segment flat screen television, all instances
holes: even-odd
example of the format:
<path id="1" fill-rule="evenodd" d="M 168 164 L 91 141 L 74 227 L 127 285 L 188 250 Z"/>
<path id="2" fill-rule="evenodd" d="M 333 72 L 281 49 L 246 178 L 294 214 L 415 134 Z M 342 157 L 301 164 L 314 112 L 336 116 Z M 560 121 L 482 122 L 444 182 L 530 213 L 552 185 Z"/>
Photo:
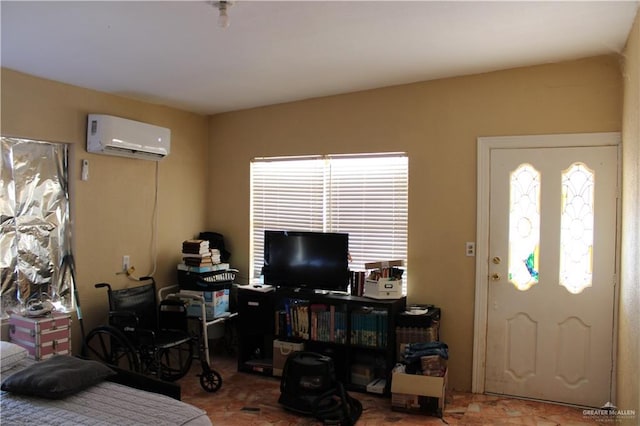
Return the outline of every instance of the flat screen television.
<path id="1" fill-rule="evenodd" d="M 264 236 L 264 257 L 263 278 L 265 284 L 283 288 L 288 288 L 333 291 L 346 291 L 349 283 L 348 250 L 348 234 L 342 233 L 331 233 L 296 231 L 274 231 L 266 230 Z"/>

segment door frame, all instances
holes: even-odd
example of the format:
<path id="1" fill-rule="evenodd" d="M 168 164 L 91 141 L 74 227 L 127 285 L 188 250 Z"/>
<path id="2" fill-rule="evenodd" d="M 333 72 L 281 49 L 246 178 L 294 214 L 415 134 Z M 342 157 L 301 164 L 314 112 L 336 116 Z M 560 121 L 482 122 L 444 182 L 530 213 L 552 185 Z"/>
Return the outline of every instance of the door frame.
<path id="1" fill-rule="evenodd" d="M 472 393 L 485 393 L 486 346 L 488 313 L 489 221 L 490 171 L 490 157 L 492 149 L 547 148 L 578 147 L 617 146 L 618 154 L 618 179 L 616 238 L 615 273 L 619 278 L 620 226 L 621 140 L 620 132 L 605 132 L 601 133 L 585 133 L 549 135 L 481 137 L 477 138 L 477 201 L 475 295 L 473 360 L 472 375 Z M 613 367 L 611 372 L 612 400 L 615 400 L 615 369 L 617 354 L 617 338 L 619 286 L 617 278 L 614 292 L 613 323 L 613 344 L 612 351 Z"/>

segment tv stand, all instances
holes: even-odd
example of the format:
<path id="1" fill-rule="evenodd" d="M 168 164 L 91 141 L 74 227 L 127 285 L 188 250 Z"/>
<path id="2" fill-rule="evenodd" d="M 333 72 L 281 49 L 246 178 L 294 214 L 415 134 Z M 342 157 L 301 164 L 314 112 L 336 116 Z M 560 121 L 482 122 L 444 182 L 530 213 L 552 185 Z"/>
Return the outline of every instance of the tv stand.
<path id="1" fill-rule="evenodd" d="M 347 389 L 366 392 L 368 384 L 376 379 L 386 379 L 386 385 L 382 393 L 390 395 L 391 371 L 396 362 L 396 316 L 405 310 L 406 298 L 381 300 L 330 292 L 320 292 L 304 289 L 279 289 L 270 293 L 260 293 L 238 289 L 238 336 L 239 340 L 238 371 L 272 376 L 275 367 L 279 371 L 283 366 L 273 366 L 274 339 L 305 345 L 303 350 L 321 353 L 334 358 L 336 377 Z"/>

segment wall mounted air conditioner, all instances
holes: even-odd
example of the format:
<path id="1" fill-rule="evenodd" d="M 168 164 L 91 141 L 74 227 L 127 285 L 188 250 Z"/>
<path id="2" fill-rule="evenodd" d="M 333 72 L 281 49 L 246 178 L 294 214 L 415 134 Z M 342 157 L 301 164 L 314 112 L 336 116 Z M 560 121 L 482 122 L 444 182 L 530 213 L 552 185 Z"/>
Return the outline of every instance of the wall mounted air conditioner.
<path id="1" fill-rule="evenodd" d="M 87 128 L 87 151 L 94 153 L 152 160 L 160 160 L 168 155 L 170 151 L 170 129 L 165 128 L 145 123 L 108 115 L 94 114 L 89 114 Z"/>

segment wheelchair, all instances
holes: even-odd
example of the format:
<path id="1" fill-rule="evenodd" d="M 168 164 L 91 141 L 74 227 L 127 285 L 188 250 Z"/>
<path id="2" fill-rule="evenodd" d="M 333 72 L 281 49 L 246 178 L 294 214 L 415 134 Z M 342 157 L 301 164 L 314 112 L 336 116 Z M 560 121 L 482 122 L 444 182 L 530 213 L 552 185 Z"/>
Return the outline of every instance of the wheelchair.
<path id="1" fill-rule="evenodd" d="M 107 283 L 94 284 L 96 288 L 106 288 L 109 302 L 109 323 L 95 328 L 88 333 L 84 340 L 83 357 L 95 359 L 104 363 L 146 375 L 152 375 L 161 380 L 174 381 L 184 377 L 190 369 L 194 355 L 194 346 L 198 346 L 198 339 L 189 333 L 187 313 L 187 309 L 183 301 L 167 299 L 157 303 L 155 280 L 151 277 L 142 277 L 139 281 L 149 281 L 149 283 L 130 288 L 115 290 Z M 221 387 L 221 375 L 210 369 L 207 363 L 202 362 L 203 372 L 200 379 L 202 387 L 209 392 L 214 392 Z"/>

